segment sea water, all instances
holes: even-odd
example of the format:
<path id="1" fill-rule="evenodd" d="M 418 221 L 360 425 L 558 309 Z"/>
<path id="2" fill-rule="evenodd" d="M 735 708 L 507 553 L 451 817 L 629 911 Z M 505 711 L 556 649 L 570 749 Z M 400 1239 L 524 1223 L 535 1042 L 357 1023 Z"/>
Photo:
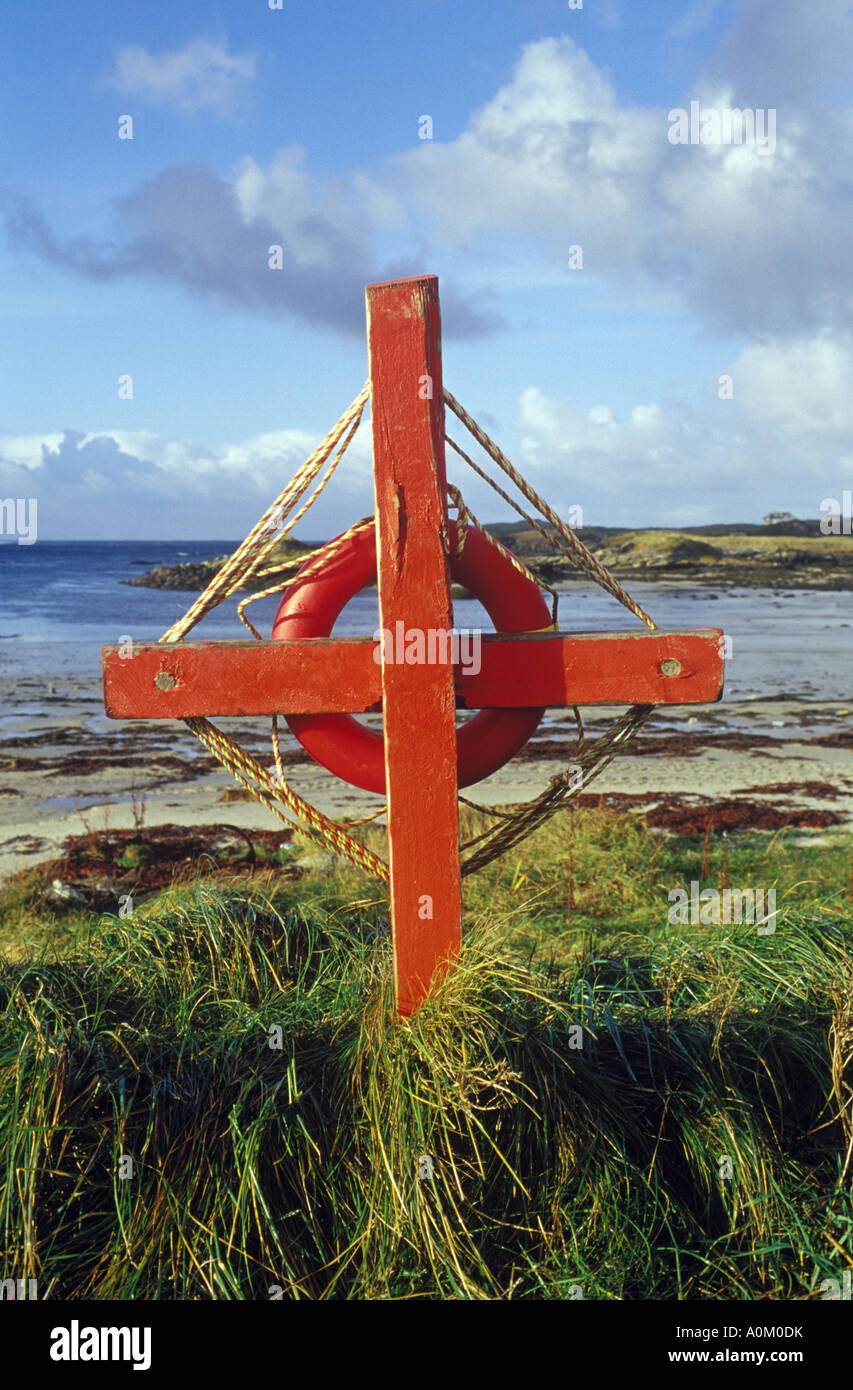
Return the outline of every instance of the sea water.
<path id="1" fill-rule="evenodd" d="M 32 715 L 41 696 L 49 704 L 68 690 L 99 696 L 100 647 L 128 636 L 137 642 L 156 641 L 189 606 L 195 593 L 132 587 L 123 582 L 156 565 L 197 562 L 231 553 L 236 543 L 224 540 L 203 542 L 100 541 L 40 542 L 33 546 L 0 545 L 0 688 L 7 712 L 25 692 Z M 665 585 L 631 585 L 631 592 L 661 628 L 721 628 L 730 639 L 726 673 L 726 700 L 795 698 L 811 701 L 853 702 L 853 593 L 804 590 L 734 589 Z M 643 630 L 637 619 L 602 590 L 585 581 L 571 584 L 560 595 L 559 626 L 566 631 Z M 374 634 L 379 625 L 375 590 L 357 595 L 342 613 L 334 629 L 338 635 Z M 202 640 L 248 639 L 252 636 L 236 616 L 236 596 L 209 614 L 194 632 Z M 458 629 L 492 631 L 492 623 L 475 600 L 456 600 L 453 621 Z M 272 596 L 251 604 L 248 612 L 260 632 L 269 633 L 278 602 Z"/>

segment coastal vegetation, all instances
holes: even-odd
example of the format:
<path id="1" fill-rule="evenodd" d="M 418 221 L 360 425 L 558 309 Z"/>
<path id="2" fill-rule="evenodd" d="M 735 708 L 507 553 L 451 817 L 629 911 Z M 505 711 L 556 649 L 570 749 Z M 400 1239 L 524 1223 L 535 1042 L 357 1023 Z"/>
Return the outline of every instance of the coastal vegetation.
<path id="1" fill-rule="evenodd" d="M 853 1266 L 853 890 L 850 835 L 833 828 L 815 841 L 801 832 L 667 835 L 648 829 L 641 818 L 602 806 L 564 813 L 518 850 L 467 881 L 462 962 L 408 1024 L 393 1016 L 387 900 L 377 883 L 300 840 L 259 842 L 224 865 L 202 854 L 170 883 L 111 913 L 50 897 L 51 865 L 16 876 L 0 891 L 0 1195 L 5 1273 L 38 1280 L 39 1298 L 284 1299 L 817 1299 Z M 668 893 L 692 884 L 773 886 L 779 910 L 771 934 L 751 924 L 671 926 Z M 365 840 L 378 848 L 383 832 L 367 829 Z M 482 824 L 466 810 L 467 836 Z M 143 827 L 136 858 L 147 854 Z"/>
<path id="2" fill-rule="evenodd" d="M 727 587 L 798 588 L 845 590 L 853 588 L 853 535 L 824 535 L 818 521 L 804 521 L 786 525 L 714 525 L 685 529 L 583 527 L 577 534 L 614 576 L 626 582 L 687 582 L 697 585 Z M 554 552 L 544 537 L 521 522 L 487 527 L 524 561 L 540 580 L 564 583 L 580 577 L 569 559 Z M 227 557 L 223 556 L 211 561 L 160 566 L 126 582 L 137 586 L 183 590 L 200 590 L 211 580 Z M 250 588 L 268 587 L 292 576 L 293 570 L 274 568 L 307 553 L 311 546 L 288 539 L 271 551 L 263 580 L 252 581 Z"/>

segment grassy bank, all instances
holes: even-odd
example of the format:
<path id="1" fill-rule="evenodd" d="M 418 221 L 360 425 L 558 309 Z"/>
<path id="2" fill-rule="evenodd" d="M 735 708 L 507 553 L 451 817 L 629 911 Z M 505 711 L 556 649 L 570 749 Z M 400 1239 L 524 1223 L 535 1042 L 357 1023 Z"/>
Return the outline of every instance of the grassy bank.
<path id="1" fill-rule="evenodd" d="M 386 904 L 374 881 L 323 860 L 296 879 L 271 866 L 238 883 L 208 871 L 142 903 L 130 918 L 46 908 L 37 874 L 9 885 L 0 899 L 0 1138 L 4 1277 L 39 1278 L 39 1296 L 115 1298 L 597 1298 L 820 1298 L 821 1282 L 853 1267 L 853 919 L 849 901 L 850 837 L 811 850 L 794 835 L 664 839 L 629 817 L 601 810 L 567 815 L 467 886 L 467 931 L 461 965 L 408 1026 L 393 1020 Z M 674 926 L 667 923 L 668 891 L 692 882 L 777 889 L 776 931 L 760 936 L 754 925 Z"/>

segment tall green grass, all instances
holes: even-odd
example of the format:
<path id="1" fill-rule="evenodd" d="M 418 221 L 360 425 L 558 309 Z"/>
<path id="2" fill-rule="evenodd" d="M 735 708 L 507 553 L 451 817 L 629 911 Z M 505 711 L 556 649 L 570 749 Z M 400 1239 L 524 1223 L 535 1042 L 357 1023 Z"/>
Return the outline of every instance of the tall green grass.
<path id="1" fill-rule="evenodd" d="M 52 925 L 38 954 L 0 963 L 0 1236 L 3 1277 L 37 1277 L 40 1297 L 176 1299 L 805 1298 L 853 1263 L 853 926 L 843 887 L 849 841 L 818 857 L 779 837 L 732 850 L 737 882 L 780 883 L 783 909 L 773 936 L 747 926 L 674 928 L 666 924 L 666 889 L 695 877 L 703 845 L 655 838 L 628 817 L 595 813 L 558 826 L 535 837 L 525 855 L 493 868 L 469 888 L 469 916 L 461 963 L 409 1023 L 394 1018 L 386 903 L 356 873 L 329 874 L 280 889 L 273 877 L 253 887 L 199 882 L 164 895 L 126 920 L 106 915 L 79 923 L 57 952 Z M 566 872 L 571 851 L 574 906 L 568 911 Z"/>

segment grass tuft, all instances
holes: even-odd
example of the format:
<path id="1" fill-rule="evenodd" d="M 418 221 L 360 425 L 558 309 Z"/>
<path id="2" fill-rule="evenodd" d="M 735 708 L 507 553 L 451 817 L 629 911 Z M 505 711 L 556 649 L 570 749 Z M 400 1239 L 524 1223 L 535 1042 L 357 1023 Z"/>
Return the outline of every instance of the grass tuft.
<path id="1" fill-rule="evenodd" d="M 695 879 L 708 844 L 657 838 L 626 817 L 596 811 L 539 833 L 527 852 L 477 878 L 460 964 L 408 1023 L 394 1018 L 387 904 L 365 880 L 348 871 L 281 885 L 272 875 L 249 887 L 204 881 L 165 893 L 129 918 L 90 916 L 70 934 L 48 921 L 39 948 L 0 960 L 0 1206 L 4 1277 L 38 1278 L 40 1298 L 168 1299 L 805 1298 L 853 1264 L 853 1021 L 853 922 L 840 882 L 849 846 L 813 854 L 778 836 L 725 847 L 727 871 L 778 886 L 783 907 L 775 933 L 759 937 L 752 926 L 668 926 L 666 889 Z M 574 875 L 571 904 L 563 889 L 568 862 Z"/>

